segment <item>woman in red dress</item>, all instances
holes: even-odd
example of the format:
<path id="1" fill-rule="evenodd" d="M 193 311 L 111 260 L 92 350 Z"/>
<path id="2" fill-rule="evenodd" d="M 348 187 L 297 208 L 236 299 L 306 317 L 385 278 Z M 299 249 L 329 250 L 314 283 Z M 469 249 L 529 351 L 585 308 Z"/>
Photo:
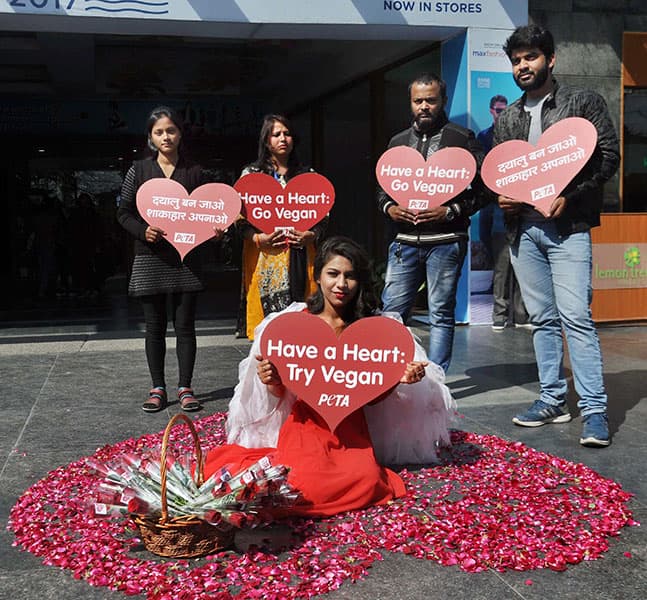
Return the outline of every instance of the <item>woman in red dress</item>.
<path id="1" fill-rule="evenodd" d="M 389 469 L 380 465 L 376 459 L 364 411 L 358 410 L 346 417 L 332 433 L 323 419 L 305 403 L 286 390 L 274 365 L 258 353 L 256 342 L 249 357 L 241 366 L 241 379 L 232 403 L 227 427 L 230 441 L 239 441 L 215 449 L 208 454 L 205 466 L 206 477 L 225 466 L 232 473 L 250 465 L 266 455 L 271 455 L 273 464 L 282 463 L 290 468 L 288 481 L 301 495 L 296 506 L 274 516 L 291 515 L 324 516 L 386 502 L 404 494 L 405 488 L 399 476 Z M 307 302 L 308 311 L 324 320 L 338 335 L 355 320 L 376 314 L 377 300 L 372 288 L 368 257 L 361 247 L 348 238 L 336 237 L 324 241 L 313 264 L 318 291 Z M 417 360 L 406 365 L 400 383 L 409 384 L 420 382 L 425 376 L 426 361 Z M 260 396 L 259 385 L 266 388 L 261 407 L 256 396 Z M 256 366 L 254 380 L 246 374 L 254 362 Z M 275 443 L 270 432 L 281 422 Z M 246 397 L 251 400 L 247 407 Z"/>

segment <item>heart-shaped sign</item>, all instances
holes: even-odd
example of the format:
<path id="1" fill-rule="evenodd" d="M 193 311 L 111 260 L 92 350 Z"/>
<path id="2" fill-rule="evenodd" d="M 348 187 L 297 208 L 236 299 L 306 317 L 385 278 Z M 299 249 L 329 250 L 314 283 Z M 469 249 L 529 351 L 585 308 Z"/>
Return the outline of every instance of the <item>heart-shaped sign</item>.
<path id="1" fill-rule="evenodd" d="M 331 431 L 346 417 L 398 383 L 404 373 L 406 365 L 414 357 L 414 341 L 406 327 L 397 321 L 386 317 L 369 317 L 353 322 L 338 338 L 330 326 L 322 318 L 303 312 L 281 314 L 270 322 L 263 332 L 261 340 L 261 354 L 275 365 L 285 386 L 315 410 L 327 423 Z"/>
<path id="2" fill-rule="evenodd" d="M 271 176 L 261 173 L 250 173 L 239 179 L 234 186 L 240 195 L 247 220 L 263 233 L 271 233 L 279 229 L 294 229 L 305 232 L 320 221 L 330 212 L 335 200 L 335 192 L 332 183 L 322 175 L 315 173 L 306 173 L 296 176 L 288 182 L 285 188 Z"/>
<path id="3" fill-rule="evenodd" d="M 148 225 L 160 227 L 167 234 L 165 239 L 179 252 L 182 261 L 191 250 L 214 236 L 214 228 L 225 230 L 235 221 L 241 210 L 239 194 L 230 186 L 220 183 L 209 183 L 198 187 L 189 195 L 181 183 L 165 178 L 153 178 L 141 185 L 137 191 L 136 202 L 139 213 Z"/>
<path id="4" fill-rule="evenodd" d="M 380 158 L 376 167 L 376 176 L 379 183 L 387 194 L 401 206 L 412 211 L 424 211 L 441 205 L 455 197 L 468 187 L 476 173 L 476 162 L 474 156 L 467 150 L 457 147 L 447 147 L 433 153 L 426 161 L 417 150 L 404 146 L 396 146 L 386 151 Z"/>
<path id="5" fill-rule="evenodd" d="M 592 123 L 582 117 L 569 117 L 554 124 L 542 134 L 536 146 L 521 140 L 511 140 L 495 146 L 487 155 L 483 163 L 481 171 L 482 179 L 489 188 L 496 193 L 530 205 L 548 217 L 552 203 L 585 165 L 595 150 L 597 139 L 597 130 Z"/>

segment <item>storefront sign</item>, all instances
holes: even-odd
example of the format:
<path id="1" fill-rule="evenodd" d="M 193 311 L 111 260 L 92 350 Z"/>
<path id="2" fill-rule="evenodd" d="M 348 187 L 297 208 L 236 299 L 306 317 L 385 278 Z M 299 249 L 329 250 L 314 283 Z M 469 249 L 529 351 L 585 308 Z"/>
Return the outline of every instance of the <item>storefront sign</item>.
<path id="1" fill-rule="evenodd" d="M 144 2 L 140 0 L 100 0 L 1 0 L 0 13 L 55 15 L 74 17 L 115 18 L 245 23 L 280 24 L 355 25 L 419 25 L 458 27 L 472 26 L 502 28 L 511 27 L 527 23 L 527 0 L 436 1 L 414 0 L 334 0 L 327 2 L 296 0 L 232 0 L 227 2 L 184 0 L 157 0 L 153 2 Z"/>
<path id="2" fill-rule="evenodd" d="M 511 68 L 510 61 L 503 49 L 506 39 L 512 33 L 512 29 L 507 31 L 476 28 L 469 30 L 469 50 L 468 61 L 470 70 L 485 73 L 504 73 L 508 76 L 510 88 L 516 88 L 516 85 L 510 76 Z"/>
<path id="3" fill-rule="evenodd" d="M 592 247 L 593 253 L 592 284 L 594 289 L 646 288 L 647 288 L 647 244 L 643 243 L 632 244 L 628 243 L 595 243 Z"/>

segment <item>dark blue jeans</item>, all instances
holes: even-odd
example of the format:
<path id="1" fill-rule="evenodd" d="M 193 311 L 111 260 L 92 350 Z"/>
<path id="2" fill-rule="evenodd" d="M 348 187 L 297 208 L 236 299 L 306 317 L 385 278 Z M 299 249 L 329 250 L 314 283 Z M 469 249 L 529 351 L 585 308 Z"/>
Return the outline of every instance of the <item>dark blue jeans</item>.
<path id="1" fill-rule="evenodd" d="M 450 365 L 454 335 L 456 296 L 458 281 L 467 250 L 467 239 L 460 241 L 419 247 L 393 242 L 389 248 L 385 285 L 382 296 L 383 308 L 385 312 L 398 312 L 405 323 L 413 306 L 418 291 L 422 283 L 426 281 L 430 326 L 429 359 L 439 365 L 446 371 Z"/>

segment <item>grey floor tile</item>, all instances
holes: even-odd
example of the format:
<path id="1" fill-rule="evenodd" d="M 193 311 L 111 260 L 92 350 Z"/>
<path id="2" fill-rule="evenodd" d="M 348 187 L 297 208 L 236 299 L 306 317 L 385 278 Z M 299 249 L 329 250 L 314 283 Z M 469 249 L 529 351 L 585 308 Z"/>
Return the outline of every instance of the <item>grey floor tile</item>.
<path id="1" fill-rule="evenodd" d="M 94 453 L 97 447 L 162 430 L 179 407 L 175 402 L 159 414 L 145 414 L 140 408 L 150 385 L 139 321 L 133 321 L 127 335 L 105 328 L 98 332 L 90 324 L 81 332 L 70 326 L 31 332 L 43 336 L 43 341 L 24 342 L 29 328 L 0 333 L 0 380 L 5 388 L 21 391 L 3 396 L 4 415 L 0 425 L 0 520 L 4 526 L 11 507 L 26 489 L 55 468 Z M 647 524 L 647 491 L 643 466 L 647 461 L 647 387 L 644 383 L 647 372 L 647 327 L 600 328 L 614 444 L 603 450 L 584 449 L 578 443 L 581 426 L 571 381 L 569 405 L 576 418 L 571 423 L 534 429 L 516 427 L 511 421 L 512 414 L 524 409 L 537 397 L 538 383 L 531 337 L 528 331 L 511 329 L 498 334 L 485 327 L 457 327 L 453 360 L 447 379 L 459 406 L 456 428 L 520 441 L 539 450 L 588 465 L 602 475 L 616 480 L 635 496 L 631 504 L 637 520 Z M 643 526 L 623 529 L 602 559 L 573 566 L 563 573 L 544 571 L 471 574 L 399 554 L 384 553 L 385 560 L 374 564 L 366 581 L 349 584 L 323 598 L 405 600 L 439 596 L 473 600 L 544 599 L 553 597 L 568 600 L 590 597 L 636 600 L 644 598 L 647 537 Z M 93 588 L 57 569 L 41 565 L 39 559 L 11 547 L 12 535 L 4 529 L 0 534 L 0 596 L 25 600 L 84 598 L 107 600 L 121 595 Z M 249 351 L 249 342 L 232 338 L 234 322 L 215 320 L 198 324 L 202 340 L 198 350 L 193 386 L 205 406 L 193 419 L 225 410 L 236 382 L 238 363 Z M 166 354 L 167 379 L 172 393 L 178 369 L 173 347 Z M 424 345 L 428 341 L 427 327 L 416 327 Z"/>
<path id="2" fill-rule="evenodd" d="M 324 596 L 332 600 L 396 600 L 432 598 L 437 597 L 441 589 L 443 594 L 456 599 L 493 600 L 500 600 L 513 597 L 509 585 L 495 574 L 489 572 L 472 574 L 461 571 L 455 567 L 446 567 L 430 562 L 396 554 L 392 555 L 386 554 L 383 562 L 374 563 L 367 578 L 350 586 L 345 586 Z"/>
<path id="3" fill-rule="evenodd" d="M 52 567 L 39 566 L 9 575 L 0 574 L 0 587 L 4 598 L 15 600 L 36 598 L 40 600 L 77 600 L 81 598 L 88 600 L 116 600 L 124 597 L 122 593 L 102 588 L 93 587 L 84 582 L 75 580 L 69 573 L 53 569 Z M 143 600 L 144 596 L 129 596 L 135 599 L 139 598 Z"/>

